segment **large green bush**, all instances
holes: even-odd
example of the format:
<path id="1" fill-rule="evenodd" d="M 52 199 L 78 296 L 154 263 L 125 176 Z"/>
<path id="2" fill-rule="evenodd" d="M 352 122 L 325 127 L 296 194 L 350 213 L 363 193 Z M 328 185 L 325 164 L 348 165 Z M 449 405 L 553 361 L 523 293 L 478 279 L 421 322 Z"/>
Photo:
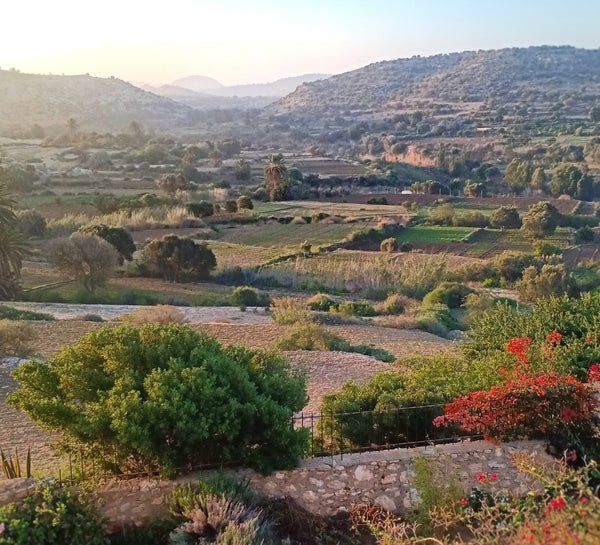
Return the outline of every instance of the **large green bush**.
<path id="1" fill-rule="evenodd" d="M 462 284 L 454 282 L 444 282 L 425 296 L 423 300 L 424 305 L 442 304 L 447 306 L 450 308 L 458 308 L 464 304 L 466 298 L 473 290 Z"/>
<path id="2" fill-rule="evenodd" d="M 262 471 L 295 466 L 307 442 L 303 431 L 294 431 L 290 425 L 291 416 L 306 404 L 305 377 L 290 371 L 283 357 L 268 352 L 252 352 L 240 347 L 222 347 L 217 341 L 186 326 L 149 324 L 137 329 L 132 327 L 104 328 L 82 338 L 77 345 L 65 348 L 46 364 L 29 361 L 13 373 L 21 387 L 10 396 L 10 403 L 25 412 L 43 427 L 59 431 L 68 440 L 76 444 L 98 442 L 109 447 L 115 446 L 123 460 L 127 457 L 145 465 L 153 463 L 164 469 L 203 463 L 234 461 L 248 464 Z"/>
<path id="3" fill-rule="evenodd" d="M 103 520 L 90 503 L 84 498 L 65 488 L 54 484 L 41 487 L 21 501 L 0 508 L 0 523 L 3 529 L 0 533 L 0 544 L 7 545 L 106 545 L 108 542 L 103 529 Z"/>

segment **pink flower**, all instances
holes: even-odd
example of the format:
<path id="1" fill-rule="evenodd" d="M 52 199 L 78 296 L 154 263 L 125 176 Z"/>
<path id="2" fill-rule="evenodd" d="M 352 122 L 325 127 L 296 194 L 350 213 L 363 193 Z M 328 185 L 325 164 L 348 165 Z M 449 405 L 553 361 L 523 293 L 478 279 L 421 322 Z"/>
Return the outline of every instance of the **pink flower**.
<path id="1" fill-rule="evenodd" d="M 467 500 L 464 498 L 463 497 L 460 501 L 461 505 L 463 505 L 463 506 L 467 504 Z"/>
<path id="2" fill-rule="evenodd" d="M 496 476 L 498 475 L 494 473 L 493 474 L 492 473 L 490 477 L 492 480 L 496 480 L 498 476 Z"/>
<path id="3" fill-rule="evenodd" d="M 486 480 L 486 475 L 484 474 L 478 474 L 476 477 L 477 481 L 481 482 Z"/>
<path id="4" fill-rule="evenodd" d="M 554 509 L 562 509 L 567 505 L 562 497 L 557 497 L 559 498 L 554 498 L 550 500 L 550 507 Z"/>

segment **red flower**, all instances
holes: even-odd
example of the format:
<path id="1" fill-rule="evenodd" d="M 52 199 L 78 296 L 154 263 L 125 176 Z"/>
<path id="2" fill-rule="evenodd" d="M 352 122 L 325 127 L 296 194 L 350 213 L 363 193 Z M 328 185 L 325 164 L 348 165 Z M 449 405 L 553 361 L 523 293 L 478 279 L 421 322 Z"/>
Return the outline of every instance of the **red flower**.
<path id="1" fill-rule="evenodd" d="M 583 503 L 587 503 L 588 502 L 588 498 L 584 496 L 581 498 L 581 502 Z"/>
<path id="2" fill-rule="evenodd" d="M 592 339 L 589 337 L 588 336 L 585 340 L 585 341 L 587 344 L 591 344 L 592 343 Z"/>
<path id="3" fill-rule="evenodd" d="M 492 480 L 496 480 L 497 478 L 497 474 L 493 473 L 493 475 L 492 473 L 490 477 Z"/>
<path id="4" fill-rule="evenodd" d="M 476 477 L 477 481 L 481 482 L 486 480 L 486 475 L 484 474 L 478 474 Z"/>
<path id="5" fill-rule="evenodd" d="M 558 343 L 559 345 L 562 340 L 562 335 L 558 332 L 555 330 L 546 337 L 546 342 L 557 345 Z"/>
<path id="6" fill-rule="evenodd" d="M 559 498 L 554 498 L 550 500 L 550 507 L 554 509 L 562 509 L 566 507 L 566 503 L 562 497 L 557 497 Z"/>
<path id="7" fill-rule="evenodd" d="M 560 412 L 560 417 L 563 422 L 568 423 L 578 418 L 578 413 L 572 409 L 568 407 L 564 407 Z"/>
<path id="8" fill-rule="evenodd" d="M 595 364 L 590 367 L 588 377 L 588 382 L 595 382 L 600 381 L 600 366 L 599 364 Z"/>
<path id="9" fill-rule="evenodd" d="M 467 500 L 464 498 L 463 497 L 460 501 L 461 505 L 463 505 L 463 506 L 467 504 Z"/>

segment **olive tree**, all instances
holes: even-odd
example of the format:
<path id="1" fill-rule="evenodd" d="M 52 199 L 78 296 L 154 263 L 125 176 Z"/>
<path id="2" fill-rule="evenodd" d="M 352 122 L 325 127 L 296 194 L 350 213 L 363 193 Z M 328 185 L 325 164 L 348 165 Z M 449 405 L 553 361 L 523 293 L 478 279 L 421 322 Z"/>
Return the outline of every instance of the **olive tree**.
<path id="1" fill-rule="evenodd" d="M 531 205 L 527 211 L 522 216 L 522 230 L 529 235 L 535 238 L 542 238 L 554 233 L 561 215 L 553 204 L 544 201 Z"/>

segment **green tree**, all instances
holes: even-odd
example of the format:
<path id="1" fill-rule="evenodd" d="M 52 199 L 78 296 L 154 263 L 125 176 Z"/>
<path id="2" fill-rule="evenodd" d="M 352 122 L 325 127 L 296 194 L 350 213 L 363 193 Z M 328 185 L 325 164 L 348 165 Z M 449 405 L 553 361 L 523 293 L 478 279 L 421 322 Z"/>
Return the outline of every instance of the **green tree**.
<path id="1" fill-rule="evenodd" d="M 592 106 L 589 111 L 589 117 L 591 121 L 596 123 L 600 121 L 600 104 L 595 104 L 597 105 Z"/>
<path id="2" fill-rule="evenodd" d="M 567 163 L 561 163 L 553 169 L 552 176 L 548 186 L 552 196 L 556 197 L 565 194 L 577 199 L 589 201 L 593 199 L 593 178 L 582 171 L 574 165 Z"/>
<path id="3" fill-rule="evenodd" d="M 540 299 L 552 296 L 573 295 L 576 288 L 576 284 L 572 274 L 567 271 L 564 264 L 545 264 L 539 271 L 535 266 L 531 266 L 523 270 L 522 279 L 517 283 L 516 287 L 520 298 L 525 302 L 532 303 Z"/>
<path id="4" fill-rule="evenodd" d="M 187 182 L 185 178 L 182 174 L 165 174 L 158 179 L 156 183 L 158 188 L 163 191 L 170 194 L 174 194 L 178 190 L 184 190 L 189 188 L 189 184 Z"/>
<path id="5" fill-rule="evenodd" d="M 502 206 L 493 212 L 490 217 L 490 224 L 493 228 L 510 229 L 516 229 L 521 227 L 521 220 L 518 211 L 515 207 L 507 206 Z"/>
<path id="6" fill-rule="evenodd" d="M 135 244 L 131 235 L 126 229 L 117 227 L 111 227 L 104 224 L 95 224 L 80 228 L 79 231 L 85 234 L 94 235 L 103 239 L 112 245 L 120 253 L 120 264 L 125 260 L 131 261 L 136 248 Z"/>
<path id="7" fill-rule="evenodd" d="M 17 213 L 19 229 L 25 238 L 42 238 L 46 233 L 47 221 L 40 213 L 35 210 L 24 210 Z"/>
<path id="8" fill-rule="evenodd" d="M 287 174 L 288 170 L 284 158 L 282 154 L 270 155 L 264 168 L 265 180 L 265 188 L 269 196 L 269 200 L 274 201 L 280 201 L 289 198 L 291 189 Z"/>
<path id="9" fill-rule="evenodd" d="M 235 164 L 234 168 L 234 172 L 235 176 L 238 180 L 249 180 L 251 176 L 251 167 L 249 162 L 245 159 L 239 159 Z"/>
<path id="10" fill-rule="evenodd" d="M 516 193 L 520 193 L 530 185 L 532 174 L 532 168 L 527 162 L 514 158 L 507 166 L 505 172 L 505 180 L 509 188 Z"/>
<path id="11" fill-rule="evenodd" d="M 81 280 L 86 290 L 93 292 L 100 286 L 104 285 L 117 266 L 119 259 L 119 254 L 115 247 L 105 240 L 97 236 L 79 232 L 75 232 L 67 239 L 54 240 L 49 249 L 49 259 L 60 272 L 67 278 Z"/>
<path id="12" fill-rule="evenodd" d="M 530 184 L 532 189 L 544 191 L 546 190 L 547 178 L 544 169 L 538 166 L 533 173 Z"/>
<path id="13" fill-rule="evenodd" d="M 186 326 L 148 324 L 138 328 L 127 326 L 105 328 L 87 335 L 74 346 L 65 348 L 46 363 L 32 361 L 21 366 L 14 374 L 20 386 L 10 397 L 10 403 L 27 414 L 43 427 L 60 432 L 72 445 L 99 443 L 111 452 L 116 448 L 120 471 L 126 462 L 138 461 L 139 467 L 158 466 L 165 469 L 197 464 L 234 461 L 248 464 L 261 471 L 293 467 L 297 464 L 307 442 L 306 430 L 294 430 L 290 423 L 293 414 L 302 409 L 307 400 L 304 377 L 290 369 L 284 357 L 271 353 L 249 351 L 241 347 L 223 347 L 215 340 Z"/>
<path id="14" fill-rule="evenodd" d="M 528 210 L 522 215 L 522 230 L 529 235 L 535 238 L 542 238 L 553 233 L 558 225 L 560 214 L 554 205 L 548 202 L 544 201 L 530 206 Z"/>
<path id="15" fill-rule="evenodd" d="M 192 239 L 179 237 L 175 235 L 166 235 L 160 239 L 154 239 L 146 244 L 143 254 L 143 262 L 149 273 L 158 275 L 171 282 L 179 282 L 183 280 L 202 280 L 208 278 L 210 271 L 216 267 L 216 258 L 206 243 L 196 243 Z"/>
<path id="16" fill-rule="evenodd" d="M 8 197 L 5 186 L 0 184 L 0 299 L 7 300 L 12 298 L 18 290 L 23 257 L 26 255 L 26 247 L 18 230 L 18 220 L 13 211 L 14 201 Z"/>

